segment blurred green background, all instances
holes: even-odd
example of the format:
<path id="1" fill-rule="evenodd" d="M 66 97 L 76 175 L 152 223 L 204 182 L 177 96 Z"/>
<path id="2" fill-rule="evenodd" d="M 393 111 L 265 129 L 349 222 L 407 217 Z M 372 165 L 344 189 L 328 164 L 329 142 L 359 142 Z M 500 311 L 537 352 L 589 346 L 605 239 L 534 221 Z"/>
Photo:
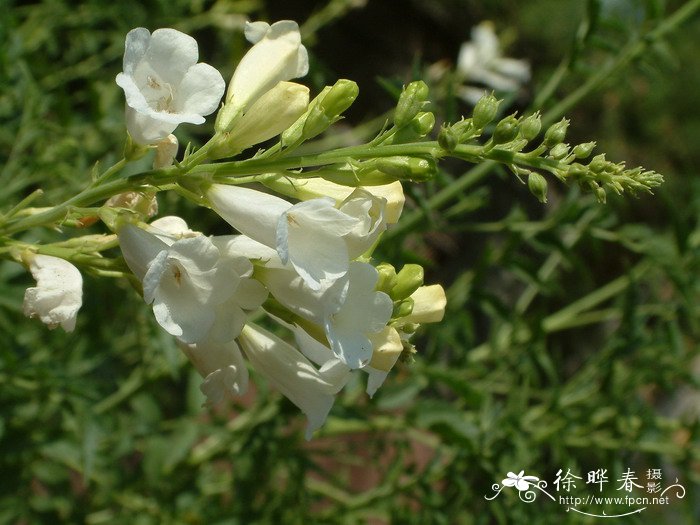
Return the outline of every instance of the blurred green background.
<path id="1" fill-rule="evenodd" d="M 247 46 L 241 31 L 245 19 L 297 19 L 311 56 L 311 71 L 304 81 L 315 93 L 338 78 L 351 78 L 360 84 L 360 96 L 341 124 L 320 139 L 326 147 L 370 138 L 381 126 L 403 83 L 427 76 L 431 63 L 453 64 L 472 26 L 491 19 L 508 55 L 529 60 L 534 79 L 506 101 L 509 111 L 558 111 L 563 100 L 570 120 L 569 142 L 595 141 L 610 159 L 659 171 L 667 180 L 654 196 L 609 197 L 607 205 L 550 179 L 549 203 L 543 206 L 506 170 L 447 162 L 436 181 L 410 188 L 403 221 L 388 235 L 376 258 L 394 263 L 419 262 L 427 266 L 426 283 L 441 282 L 449 294 L 445 321 L 420 333 L 415 364 L 399 364 L 371 401 L 358 381 L 339 396 L 326 426 L 309 443 L 303 439 L 304 415 L 256 376 L 257 391 L 216 411 L 201 408 L 200 379 L 169 337 L 158 329 L 148 308 L 125 282 L 85 275 L 85 297 L 75 333 L 52 332 L 21 315 L 22 296 L 33 279 L 16 263 L 0 262 L 0 524 L 79 523 L 99 524 L 396 523 L 419 524 L 598 523 L 542 496 L 530 504 L 519 500 L 516 489 L 507 489 L 491 502 L 484 498 L 511 470 L 553 481 L 559 468 L 583 476 L 592 469 L 609 469 L 609 495 L 619 495 L 617 478 L 630 467 L 644 484 L 647 469 L 662 469 L 664 487 L 676 480 L 686 488 L 685 497 L 615 521 L 619 523 L 700 523 L 700 361 L 698 355 L 700 281 L 700 53 L 700 15 L 695 14 L 661 40 L 644 39 L 672 13 L 699 3 L 670 0 L 406 0 L 402 1 L 124 0 L 119 2 L 50 0 L 21 2 L 0 0 L 0 210 L 6 210 L 39 186 L 47 192 L 37 206 L 62 201 L 85 185 L 95 161 L 106 167 L 119 160 L 124 141 L 123 94 L 116 84 L 126 32 L 135 27 L 175 27 L 197 38 L 201 57 L 229 78 Z M 453 121 L 472 109 L 454 95 L 458 82 L 449 76 L 433 86 L 433 109 L 439 121 Z M 212 233 L 227 230 L 214 215 L 163 194 L 160 214 L 182 214 L 198 229 Z M 578 101 L 569 96 L 622 55 L 631 43 L 644 48 Z M 201 144 L 211 132 L 211 117 L 207 126 L 180 126 L 180 143 Z M 31 231 L 26 238 L 34 242 L 73 233 Z M 607 514 L 630 512 L 630 505 L 608 505 Z M 596 494 L 581 481 L 578 495 Z"/>

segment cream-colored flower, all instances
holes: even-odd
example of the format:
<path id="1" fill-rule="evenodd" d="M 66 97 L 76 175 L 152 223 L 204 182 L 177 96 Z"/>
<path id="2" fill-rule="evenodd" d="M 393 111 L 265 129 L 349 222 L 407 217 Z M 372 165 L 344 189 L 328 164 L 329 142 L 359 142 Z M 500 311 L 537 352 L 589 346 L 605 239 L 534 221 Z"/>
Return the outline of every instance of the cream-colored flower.
<path id="1" fill-rule="evenodd" d="M 23 310 L 25 315 L 29 317 L 38 317 L 51 329 L 61 326 L 67 333 L 73 331 L 76 324 L 77 313 L 82 304 L 82 277 L 78 269 L 70 263 L 62 259 L 48 255 L 36 254 L 30 254 L 25 257 L 29 264 L 29 268 L 37 283 L 36 287 L 29 288 L 25 291 Z"/>

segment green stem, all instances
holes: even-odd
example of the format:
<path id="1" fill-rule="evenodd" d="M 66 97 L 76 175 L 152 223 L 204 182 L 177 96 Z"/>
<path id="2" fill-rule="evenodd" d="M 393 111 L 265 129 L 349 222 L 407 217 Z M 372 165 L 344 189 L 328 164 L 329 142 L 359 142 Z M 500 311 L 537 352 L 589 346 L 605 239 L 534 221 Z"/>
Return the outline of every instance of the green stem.
<path id="1" fill-rule="evenodd" d="M 130 190 L 138 189 L 132 178 L 126 178 L 113 181 L 103 184 L 92 185 L 82 192 L 58 205 L 43 212 L 39 213 L 10 222 L 0 229 L 1 234 L 8 235 L 31 228 L 59 222 L 64 219 L 73 207 L 86 207 L 117 194 Z"/>
<path id="2" fill-rule="evenodd" d="M 234 161 L 212 164 L 202 164 L 193 168 L 188 172 L 193 174 L 202 173 L 211 174 L 214 180 L 224 181 L 228 176 L 247 175 L 282 171 L 290 169 L 320 166 L 344 162 L 350 159 L 360 160 L 380 157 L 401 156 L 427 156 L 438 158 L 446 154 L 436 142 L 417 142 L 397 145 L 380 146 L 372 148 L 365 145 L 348 147 L 312 155 L 303 155 L 291 157 L 264 159 L 255 158 L 239 161 Z"/>

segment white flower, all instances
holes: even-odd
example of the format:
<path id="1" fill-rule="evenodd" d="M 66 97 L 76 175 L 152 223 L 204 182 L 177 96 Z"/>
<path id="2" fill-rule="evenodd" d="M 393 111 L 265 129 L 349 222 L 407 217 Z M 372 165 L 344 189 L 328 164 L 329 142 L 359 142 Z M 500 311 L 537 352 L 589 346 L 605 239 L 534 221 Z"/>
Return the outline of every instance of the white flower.
<path id="1" fill-rule="evenodd" d="M 293 21 L 285 20 L 270 25 L 264 22 L 246 22 L 245 37 L 254 45 L 243 57 L 237 67 L 229 84 L 225 102 L 237 110 L 244 111 L 255 101 L 282 81 L 286 81 L 304 76 L 308 71 L 308 54 L 305 47 L 301 44 L 301 37 L 297 23 Z"/>
<path id="2" fill-rule="evenodd" d="M 143 282 L 144 301 L 151 304 L 157 321 L 166 331 L 186 343 L 195 343 L 210 339 L 216 342 L 226 342 L 236 337 L 246 320 L 247 303 L 240 304 L 239 289 L 246 293 L 248 285 L 241 286 L 242 278 L 252 272 L 252 264 L 245 258 L 222 257 L 220 252 L 210 238 L 201 235 L 177 240 L 168 244 L 155 235 L 128 223 L 119 230 L 118 235 L 123 255 L 130 268 Z"/>
<path id="3" fill-rule="evenodd" d="M 216 69 L 205 63 L 198 63 L 198 45 L 192 37 L 173 29 L 158 29 L 151 34 L 146 28 L 136 28 L 127 33 L 123 63 L 123 72 L 117 75 L 116 82 L 125 92 L 127 106 L 126 110 L 127 128 L 134 141 L 140 144 L 154 144 L 164 139 L 181 123 L 203 124 L 206 116 L 215 111 L 225 90 L 225 81 Z"/>
<path id="4" fill-rule="evenodd" d="M 286 397 L 306 414 L 308 422 L 305 438 L 310 439 L 313 432 L 322 426 L 333 404 L 335 394 L 343 388 L 346 376 L 336 374 L 317 369 L 308 359 L 292 346 L 265 330 L 249 323 L 240 334 L 239 341 L 243 350 L 255 369 Z"/>
<path id="5" fill-rule="evenodd" d="M 231 396 L 241 396 L 247 391 L 249 379 L 248 371 L 239 348 L 235 341 L 230 341 L 226 343 L 217 343 L 208 340 L 195 344 L 180 344 L 181 348 L 204 379 L 200 389 L 207 397 L 206 405 L 214 405 Z"/>
<path id="6" fill-rule="evenodd" d="M 375 289 L 378 278 L 378 271 L 368 263 L 351 262 L 346 276 L 334 282 L 330 287 L 318 290 L 310 289 L 303 279 L 290 270 L 269 268 L 259 272 L 260 278 L 277 300 L 292 312 L 309 321 L 323 327 L 324 333 L 335 356 L 353 369 L 367 365 L 372 359 L 374 346 L 373 339 L 384 330 L 391 317 L 393 306 L 392 301 L 388 295 Z"/>
<path id="7" fill-rule="evenodd" d="M 374 351 L 371 363 L 360 369 L 368 375 L 366 391 L 371 398 L 383 383 L 391 369 L 395 364 L 404 348 L 400 337 L 396 330 L 391 327 L 386 327 L 382 331 L 371 335 Z M 352 369 L 336 357 L 329 348 L 312 337 L 302 328 L 297 325 L 291 325 L 277 320 L 293 331 L 296 343 L 303 354 L 328 374 L 336 377 L 338 381 L 347 382 Z"/>
<path id="8" fill-rule="evenodd" d="M 388 295 L 375 289 L 378 278 L 378 271 L 369 264 L 352 261 L 347 276 L 344 293 L 331 294 L 336 290 L 329 290 L 329 295 L 325 299 L 324 326 L 327 338 L 335 355 L 352 368 L 360 368 L 368 364 L 372 358 L 373 352 L 372 335 L 384 330 L 391 317 L 393 307 L 393 303 Z M 332 288 L 338 288 L 336 283 Z"/>
<path id="9" fill-rule="evenodd" d="M 277 179 L 265 181 L 265 185 L 274 190 L 297 199 L 306 200 L 327 196 L 336 200 L 336 205 L 339 206 L 356 188 L 342 185 L 320 178 L 306 178 L 295 180 L 283 177 Z M 361 187 L 366 191 L 375 196 L 386 200 L 384 212 L 384 217 L 387 224 L 395 224 L 399 220 L 405 201 L 402 185 L 398 180 L 389 184 Z"/>
<path id="10" fill-rule="evenodd" d="M 230 224 L 245 235 L 271 248 L 275 248 L 283 264 L 289 262 L 312 289 L 320 289 L 323 281 L 334 281 L 347 273 L 349 261 L 347 244 L 343 236 L 353 231 L 360 221 L 335 208 L 335 202 L 329 198 L 314 199 L 292 204 L 278 197 L 247 188 L 214 184 L 207 190 L 207 195 L 215 211 Z"/>
<path id="11" fill-rule="evenodd" d="M 78 269 L 70 263 L 57 257 L 39 254 L 32 254 L 25 256 L 29 263 L 29 268 L 38 285 L 27 289 L 24 296 L 23 313 L 29 317 L 37 317 L 51 329 L 55 328 L 59 325 L 67 332 L 73 331 L 76 324 L 77 313 L 82 304 L 82 277 Z"/>
<path id="12" fill-rule="evenodd" d="M 473 28 L 471 33 L 472 41 L 463 43 L 460 49 L 456 67 L 457 71 L 467 82 L 477 82 L 498 91 L 509 92 L 517 91 L 519 87 L 530 79 L 530 67 L 526 61 L 501 56 L 500 46 L 496 35 L 490 22 L 484 22 Z M 463 86 L 458 93 L 469 103 L 475 104 L 483 94 L 483 89 L 466 86 Z"/>

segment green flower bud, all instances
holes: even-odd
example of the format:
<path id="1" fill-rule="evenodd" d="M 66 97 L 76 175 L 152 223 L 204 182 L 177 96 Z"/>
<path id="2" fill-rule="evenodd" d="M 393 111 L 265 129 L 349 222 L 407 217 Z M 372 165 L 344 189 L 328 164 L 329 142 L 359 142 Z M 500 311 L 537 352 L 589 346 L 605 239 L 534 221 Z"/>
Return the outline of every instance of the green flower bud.
<path id="1" fill-rule="evenodd" d="M 325 131 L 328 127 L 339 119 L 341 114 L 350 107 L 358 95 L 359 91 L 357 84 L 350 80 L 340 79 L 331 87 L 313 100 L 305 117 L 302 130 L 302 136 L 303 140 L 307 140 L 316 136 Z"/>
<path id="2" fill-rule="evenodd" d="M 419 112 L 408 125 L 399 129 L 392 135 L 382 142 L 383 145 L 396 144 L 400 144 L 416 140 L 424 137 L 431 132 L 435 124 L 435 117 L 433 113 L 427 112 Z"/>
<path id="3" fill-rule="evenodd" d="M 392 314 L 392 319 L 397 319 L 405 317 L 411 314 L 413 310 L 414 306 L 414 301 L 409 297 L 398 302 L 394 303 L 394 306 Z"/>
<path id="4" fill-rule="evenodd" d="M 400 96 L 394 116 L 394 123 L 397 128 L 402 128 L 410 123 L 426 103 L 429 92 L 428 86 L 422 81 L 410 82 L 403 90 Z"/>
<path id="5" fill-rule="evenodd" d="M 547 203 L 547 182 L 545 178 L 540 174 L 536 172 L 531 172 L 528 176 L 527 184 L 530 191 L 541 203 Z"/>
<path id="6" fill-rule="evenodd" d="M 541 120 L 539 111 L 523 119 L 520 124 L 520 133 L 523 138 L 529 141 L 535 138 L 540 133 L 541 129 Z"/>
<path id="7" fill-rule="evenodd" d="M 501 144 L 509 142 L 516 138 L 518 131 L 518 120 L 513 114 L 501 120 L 498 124 L 497 124 L 493 134 L 493 144 Z"/>
<path id="8" fill-rule="evenodd" d="M 459 136 L 452 126 L 443 125 L 438 135 L 438 142 L 441 148 L 449 152 L 453 152 L 459 142 Z"/>
<path id="9" fill-rule="evenodd" d="M 423 285 L 424 277 L 424 271 L 421 265 L 414 264 L 406 264 L 397 275 L 397 283 L 389 294 L 392 299 L 396 301 L 402 300 L 407 298 L 416 291 L 419 287 Z"/>
<path id="10" fill-rule="evenodd" d="M 375 165 L 376 169 L 384 173 L 392 176 L 397 180 L 410 180 L 416 182 L 423 182 L 432 179 L 437 172 L 437 165 L 434 159 L 430 158 L 426 158 L 402 156 L 378 158 Z"/>
<path id="11" fill-rule="evenodd" d="M 574 163 L 569 165 L 567 169 L 566 176 L 571 177 L 575 179 L 579 179 L 586 176 L 589 171 L 587 167 L 579 163 Z"/>
<path id="12" fill-rule="evenodd" d="M 482 129 L 494 119 L 498 112 L 498 108 L 501 102 L 492 94 L 485 94 L 477 103 L 473 111 L 473 124 L 476 129 Z"/>
<path id="13" fill-rule="evenodd" d="M 596 173 L 600 173 L 604 172 L 607 166 L 608 162 L 606 159 L 605 154 L 600 154 L 595 156 L 588 165 L 588 168 L 592 171 Z"/>
<path id="14" fill-rule="evenodd" d="M 551 148 L 558 144 L 563 142 L 566 136 L 566 132 L 569 125 L 569 120 L 563 119 L 560 121 L 550 126 L 547 130 L 544 137 L 544 144 L 547 148 Z"/>
<path id="15" fill-rule="evenodd" d="M 311 113 L 317 111 L 316 107 L 321 100 L 326 96 L 331 89 L 331 86 L 325 86 L 321 92 L 310 102 L 306 112 L 295 123 L 282 133 L 280 141 L 283 147 L 287 147 L 292 145 L 301 143 L 304 139 L 304 127 Z"/>
<path id="16" fill-rule="evenodd" d="M 573 152 L 576 158 L 587 158 L 592 152 L 596 145 L 596 142 L 589 142 L 583 143 L 578 145 L 574 147 Z"/>
<path id="17" fill-rule="evenodd" d="M 594 191 L 594 193 L 599 203 L 604 204 L 606 203 L 606 193 L 603 187 L 597 187 Z"/>
<path id="18" fill-rule="evenodd" d="M 376 268 L 379 275 L 376 287 L 376 291 L 381 291 L 389 294 L 398 281 L 395 268 L 390 263 L 381 263 Z"/>
<path id="19" fill-rule="evenodd" d="M 555 159 L 560 160 L 567 156 L 569 153 L 569 146 L 564 143 L 559 143 L 553 147 L 550 151 L 550 157 Z"/>
<path id="20" fill-rule="evenodd" d="M 417 136 L 421 138 L 425 136 L 430 133 L 435 125 L 435 115 L 431 112 L 419 112 L 410 123 L 410 128 L 415 132 Z"/>

